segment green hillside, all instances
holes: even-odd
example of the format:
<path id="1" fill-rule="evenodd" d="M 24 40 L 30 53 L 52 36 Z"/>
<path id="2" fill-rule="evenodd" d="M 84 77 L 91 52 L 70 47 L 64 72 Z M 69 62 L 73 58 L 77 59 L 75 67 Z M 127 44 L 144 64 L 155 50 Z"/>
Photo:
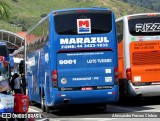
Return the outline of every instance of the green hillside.
<path id="1" fill-rule="evenodd" d="M 155 10 L 160 12 L 160 1 L 158 0 L 139 0 L 137 3 L 137 0 L 120 0 L 131 4 L 135 4 L 135 5 L 144 7 L 150 9 Z"/>
<path id="2" fill-rule="evenodd" d="M 8 30 L 14 32 L 23 31 L 21 30 L 25 31 L 32 27 L 33 26 L 41 19 L 47 14 L 51 11 L 57 9 L 72 8 L 81 7 L 79 8 L 86 7 L 94 7 L 92 6 L 106 7 L 114 11 L 116 16 L 116 18 L 121 16 L 134 13 L 153 12 L 152 10 L 146 9 L 142 7 L 138 7 L 131 4 L 126 3 L 119 0 L 3 0 L 8 4 L 10 5 L 11 11 L 10 9 L 11 15 L 10 20 L 8 21 L 4 21 L 0 20 L 0 29 L 3 29 Z"/>

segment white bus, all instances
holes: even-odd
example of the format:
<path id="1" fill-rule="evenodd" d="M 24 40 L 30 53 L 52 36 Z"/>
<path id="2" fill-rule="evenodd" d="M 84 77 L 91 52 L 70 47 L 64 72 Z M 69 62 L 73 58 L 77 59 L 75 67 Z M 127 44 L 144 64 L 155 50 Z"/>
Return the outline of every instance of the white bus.
<path id="1" fill-rule="evenodd" d="M 144 13 L 142 14 L 137 14 L 124 16 L 120 18 L 116 19 L 117 32 L 118 42 L 118 65 L 119 69 L 118 70 L 119 75 L 120 95 L 121 97 L 125 96 L 134 97 L 141 97 L 160 96 L 160 14 L 158 13 Z"/>

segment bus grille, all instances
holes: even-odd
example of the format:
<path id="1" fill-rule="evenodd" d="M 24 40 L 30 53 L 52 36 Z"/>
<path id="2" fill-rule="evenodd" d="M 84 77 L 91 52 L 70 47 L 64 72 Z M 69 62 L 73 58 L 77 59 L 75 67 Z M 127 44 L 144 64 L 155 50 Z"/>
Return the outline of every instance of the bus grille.
<path id="1" fill-rule="evenodd" d="M 132 56 L 132 64 L 135 65 L 149 65 L 160 64 L 160 51 L 152 51 L 148 52 L 134 52 Z"/>

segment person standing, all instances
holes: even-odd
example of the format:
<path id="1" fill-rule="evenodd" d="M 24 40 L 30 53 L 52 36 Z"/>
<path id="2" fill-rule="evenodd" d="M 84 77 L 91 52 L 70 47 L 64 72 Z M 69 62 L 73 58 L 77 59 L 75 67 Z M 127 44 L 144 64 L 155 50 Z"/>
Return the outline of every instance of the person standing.
<path id="1" fill-rule="evenodd" d="M 22 76 L 22 82 L 21 86 L 23 91 L 22 91 L 25 96 L 26 94 L 26 81 L 24 73 L 23 72 L 21 78 Z"/>
<path id="2" fill-rule="evenodd" d="M 14 91 L 14 81 L 17 77 L 18 76 L 17 73 L 13 73 L 15 74 L 11 77 L 10 84 L 11 90 Z"/>
<path id="3" fill-rule="evenodd" d="M 16 73 L 15 76 L 16 77 L 14 81 L 14 90 L 15 94 L 20 93 L 21 93 L 21 88 L 20 90 L 21 82 L 21 76 L 18 76 L 20 75 Z"/>

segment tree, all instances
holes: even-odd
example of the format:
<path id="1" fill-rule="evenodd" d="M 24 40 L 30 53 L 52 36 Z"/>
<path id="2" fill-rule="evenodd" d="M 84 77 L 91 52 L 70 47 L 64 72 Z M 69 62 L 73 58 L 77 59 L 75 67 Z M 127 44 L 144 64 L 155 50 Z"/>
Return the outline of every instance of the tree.
<path id="1" fill-rule="evenodd" d="M 9 19 L 10 12 L 9 9 L 10 8 L 8 4 L 1 0 L 0 1 L 0 19 Z"/>

